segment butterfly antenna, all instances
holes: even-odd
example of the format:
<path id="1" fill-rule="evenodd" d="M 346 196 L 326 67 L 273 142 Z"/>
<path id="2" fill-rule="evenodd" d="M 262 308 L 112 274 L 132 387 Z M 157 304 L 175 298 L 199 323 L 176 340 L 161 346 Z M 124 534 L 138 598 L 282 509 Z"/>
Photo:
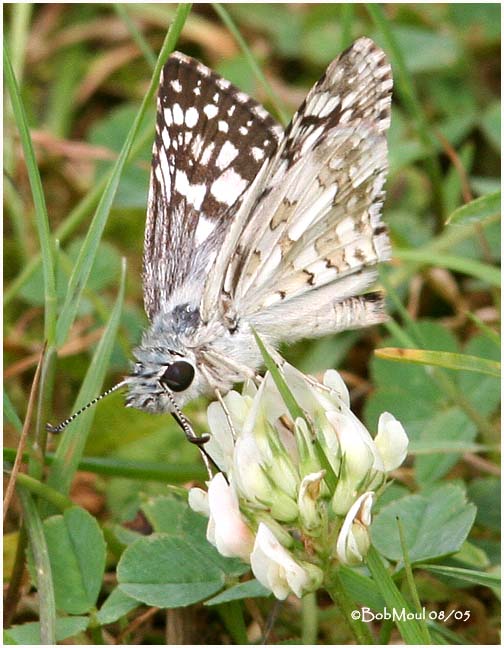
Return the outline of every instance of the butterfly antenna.
<path id="1" fill-rule="evenodd" d="M 89 408 L 111 394 L 127 385 L 127 381 L 123 380 L 98 396 L 92 400 L 76 412 L 62 422 L 55 426 L 49 423 L 46 424 L 45 429 L 52 434 L 59 434 L 73 421 L 81 414 Z"/>

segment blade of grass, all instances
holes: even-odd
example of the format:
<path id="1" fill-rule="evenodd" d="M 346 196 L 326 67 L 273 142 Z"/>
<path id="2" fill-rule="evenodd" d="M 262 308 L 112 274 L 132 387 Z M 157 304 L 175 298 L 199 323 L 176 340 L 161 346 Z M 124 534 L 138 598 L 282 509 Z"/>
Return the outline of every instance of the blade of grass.
<path id="1" fill-rule="evenodd" d="M 211 3 L 214 9 L 237 42 L 240 48 L 243 52 L 248 63 L 253 73 L 263 87 L 265 92 L 276 112 L 281 124 L 285 127 L 290 121 L 289 117 L 280 105 L 276 96 L 270 85 L 256 61 L 251 51 L 231 17 L 226 8 L 220 3 Z"/>
<path id="2" fill-rule="evenodd" d="M 501 344 L 501 338 L 498 332 L 494 330 L 474 314 L 470 312 L 465 312 L 466 317 L 471 320 L 486 337 L 489 338 L 500 350 Z"/>
<path id="3" fill-rule="evenodd" d="M 12 53 L 12 67 L 16 78 L 21 83 L 23 75 L 24 65 L 27 50 L 26 45 L 28 38 L 30 21 L 33 10 L 33 3 L 13 3 L 10 8 L 11 10 L 11 27 L 9 37 L 9 49 Z"/>
<path id="4" fill-rule="evenodd" d="M 44 285 L 45 317 L 44 328 L 45 338 L 51 346 L 55 338 L 56 316 L 56 289 L 54 267 L 53 248 L 50 236 L 48 217 L 41 179 L 36 161 L 28 124 L 27 118 L 7 50 L 4 43 L 4 71 L 6 84 L 12 104 L 13 113 L 20 136 L 32 194 L 35 211 L 35 217 L 42 258 Z"/>
<path id="5" fill-rule="evenodd" d="M 418 249 L 425 257 L 429 255 L 433 256 L 437 255 L 441 255 L 452 249 L 466 239 L 473 239 L 475 234 L 474 224 L 465 226 L 446 228 L 433 240 Z M 390 281 L 392 285 L 397 287 L 407 282 L 412 275 L 416 273 L 423 263 L 411 260 L 411 263 L 406 264 L 394 269 L 390 277 Z M 481 227 L 485 228 L 492 225 L 500 220 L 500 215 L 495 215 L 486 218 L 480 223 Z"/>
<path id="6" fill-rule="evenodd" d="M 54 239 L 62 243 L 71 235 L 98 204 L 104 190 L 108 183 L 113 172 L 113 169 L 110 174 L 101 179 L 84 197 L 78 205 L 72 210 L 64 221 L 59 225 L 54 234 Z M 31 259 L 23 270 L 4 292 L 4 306 L 11 302 L 23 287 L 38 270 L 40 262 L 40 255 L 37 254 Z M 135 143 L 128 158 L 127 165 L 131 164 L 147 143 L 151 142 L 154 136 L 154 125 L 152 124 L 145 128 L 143 132 Z"/>
<path id="7" fill-rule="evenodd" d="M 23 425 L 17 413 L 7 392 L 4 389 L 3 398 L 3 413 L 6 420 L 19 432 L 22 430 Z"/>
<path id="8" fill-rule="evenodd" d="M 208 475 L 200 463 L 174 464 L 163 462 L 151 462 L 135 460 L 127 460 L 114 457 L 101 457 L 83 456 L 76 469 L 110 477 L 118 477 L 146 481 L 155 481 L 165 483 L 184 483 L 194 479 L 203 481 Z M 13 448 L 3 448 L 3 459 L 7 462 L 13 462 L 17 451 Z M 53 464 L 55 459 L 55 453 L 48 452 L 45 456 L 47 465 Z M 28 460 L 28 453 L 23 453 L 23 462 Z"/>
<path id="9" fill-rule="evenodd" d="M 37 587 L 39 596 L 40 630 L 40 645 L 56 645 L 55 631 L 56 615 L 54 589 L 48 551 L 41 519 L 36 506 L 29 492 L 19 485 L 17 489 L 23 510 L 23 516 L 35 565 L 35 570 L 37 577 Z"/>
<path id="10" fill-rule="evenodd" d="M 127 11 L 126 6 L 122 3 L 114 3 L 114 8 L 119 17 L 123 20 L 132 38 L 139 48 L 151 68 L 154 69 L 156 64 L 156 57 L 152 49 L 147 41 L 137 27 Z"/>
<path id="11" fill-rule="evenodd" d="M 501 274 L 499 269 L 472 259 L 446 254 L 436 254 L 429 250 L 416 250 L 396 249 L 394 253 L 395 258 L 405 261 L 412 261 L 421 265 L 436 266 L 442 267 L 471 276 L 486 282 L 491 286 L 500 287 L 501 279 Z"/>
<path id="12" fill-rule="evenodd" d="M 464 225 L 479 222 L 491 216 L 501 214 L 501 191 L 485 195 L 457 208 L 451 213 L 446 222 L 448 224 Z"/>
<path id="13" fill-rule="evenodd" d="M 92 409 L 82 414 L 68 426 L 63 434 L 54 457 L 54 462 L 46 483 L 62 493 L 68 493 L 75 472 L 82 457 L 87 437 L 94 414 Z M 126 270 L 126 265 L 123 261 L 122 273 L 119 293 L 103 336 L 97 347 L 78 396 L 74 411 L 78 410 L 91 400 L 100 390 L 108 365 L 119 325 L 124 295 Z"/>
<path id="14" fill-rule="evenodd" d="M 382 7 L 376 3 L 367 3 L 366 7 L 369 13 L 382 36 L 394 68 L 395 85 L 403 103 L 415 121 L 418 134 L 425 148 L 429 153 L 426 162 L 432 185 L 435 210 L 443 221 L 445 216 L 442 172 L 436 152 L 437 144 L 433 136 L 431 127 L 417 97 L 411 75 L 408 71 L 400 48 L 393 33 L 391 22 L 387 20 Z"/>
<path id="15" fill-rule="evenodd" d="M 356 639 L 358 644 L 363 645 L 372 645 L 375 643 L 368 625 L 360 617 L 355 615 L 356 606 L 355 602 L 351 599 L 343 581 L 341 578 L 339 570 L 333 569 L 326 570 L 324 586 L 331 598 L 341 611 L 346 622 Z"/>
<path id="16" fill-rule="evenodd" d="M 404 568 L 411 598 L 416 609 L 417 613 L 421 614 L 422 608 L 416 585 L 414 579 L 413 572 L 407 549 L 407 545 L 404 534 L 404 529 L 400 519 L 397 519 L 397 522 L 403 558 Z M 422 620 L 418 623 L 423 634 L 423 644 L 428 645 L 432 643 L 428 630 L 426 622 Z"/>
<path id="17" fill-rule="evenodd" d="M 500 378 L 500 363 L 476 356 L 449 352 L 432 351 L 419 349 L 387 348 L 380 348 L 375 351 L 376 357 L 398 362 L 402 362 L 419 364 L 442 367 L 455 370 L 460 370 L 476 372 Z"/>
<path id="18" fill-rule="evenodd" d="M 352 27 L 355 15 L 355 11 L 353 3 L 343 3 L 340 5 L 341 33 L 341 50 L 348 48 L 352 42 Z"/>
<path id="19" fill-rule="evenodd" d="M 269 353 L 264 344 L 255 331 L 252 329 L 255 338 L 267 369 L 271 375 L 274 382 L 286 406 L 293 421 L 301 417 L 306 423 L 309 429 L 313 428 L 302 409 L 296 401 L 283 376 L 276 363 Z M 314 445 L 319 461 L 326 472 L 324 478 L 328 486 L 332 491 L 336 488 L 337 478 L 331 465 L 319 441 L 316 437 L 314 432 Z"/>
<path id="20" fill-rule="evenodd" d="M 70 498 L 64 495 L 40 481 L 24 473 L 18 473 L 16 476 L 16 486 L 20 486 L 33 495 L 38 497 L 50 503 L 60 512 L 75 505 Z"/>
<path id="21" fill-rule="evenodd" d="M 373 579 L 385 600 L 387 607 L 395 610 L 397 615 L 406 615 L 412 612 L 407 602 L 395 584 L 384 565 L 382 560 L 376 549 L 372 546 L 368 552 L 367 561 L 367 565 L 373 577 Z M 395 623 L 402 637 L 407 644 L 414 645 L 425 645 L 424 636 L 424 632 L 419 622 L 415 619 L 408 619 L 399 617 Z"/>
<path id="22" fill-rule="evenodd" d="M 66 338 L 70 327 L 76 315 L 82 294 L 91 270 L 121 176 L 147 107 L 150 103 L 157 89 L 161 70 L 168 56 L 173 50 L 191 8 L 191 4 L 179 4 L 176 13 L 175 17 L 162 46 L 151 80 L 150 85 L 132 125 L 97 208 L 95 215 L 90 225 L 69 281 L 67 292 L 57 325 L 56 339 L 59 346 Z"/>
<path id="23" fill-rule="evenodd" d="M 433 573 L 462 580 L 477 585 L 492 588 L 500 588 L 501 580 L 500 575 L 479 571 L 462 568 L 448 566 L 428 564 L 418 564 L 414 566 L 418 569 L 424 569 Z"/>

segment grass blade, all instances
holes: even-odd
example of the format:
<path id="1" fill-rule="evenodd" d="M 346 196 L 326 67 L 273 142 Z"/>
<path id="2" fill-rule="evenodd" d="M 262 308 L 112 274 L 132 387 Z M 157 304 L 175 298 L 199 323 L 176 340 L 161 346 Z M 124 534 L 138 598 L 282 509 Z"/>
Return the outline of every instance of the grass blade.
<path id="1" fill-rule="evenodd" d="M 427 169 L 431 179 L 434 197 L 434 203 L 439 214 L 443 217 L 444 211 L 444 203 L 441 168 L 436 153 L 437 144 L 434 140 L 429 123 L 416 94 L 411 76 L 407 69 L 403 55 L 394 35 L 390 24 L 385 15 L 382 7 L 376 3 L 367 3 L 366 7 L 382 36 L 394 67 L 395 84 L 401 99 L 415 121 L 418 134 L 430 157 L 426 158 Z"/>
<path id="2" fill-rule="evenodd" d="M 138 132 L 147 107 L 150 103 L 157 89 L 161 70 L 168 56 L 173 50 L 191 8 L 191 4 L 179 4 L 174 19 L 163 44 L 152 76 L 149 88 L 144 98 L 116 162 L 93 219 L 90 225 L 68 284 L 68 288 L 60 316 L 57 323 L 57 343 L 62 344 L 75 317 L 84 288 L 90 273 L 119 183 L 121 175 L 126 163 Z"/>
<path id="3" fill-rule="evenodd" d="M 45 337 L 49 344 L 53 343 L 55 335 L 56 315 L 56 288 L 54 266 L 53 247 L 51 241 L 47 210 L 40 176 L 35 156 L 26 115 L 7 49 L 4 42 L 4 65 L 5 81 L 10 97 L 14 116 L 19 133 L 23 149 L 32 194 L 35 212 L 35 218 L 38 234 L 42 258 L 44 285 L 45 311 Z"/>
<path id="4" fill-rule="evenodd" d="M 20 498 L 23 510 L 23 516 L 34 560 L 37 577 L 37 586 L 40 604 L 40 645 L 56 645 L 55 631 L 56 619 L 55 599 L 51 568 L 47 546 L 41 519 L 39 513 L 31 496 L 24 488 L 18 486 L 17 491 Z"/>
<path id="5" fill-rule="evenodd" d="M 382 348 L 375 351 L 375 355 L 380 358 L 394 361 L 437 366 L 460 371 L 470 371 L 489 375 L 500 378 L 500 363 L 476 356 L 450 352 L 445 352 L 416 349 L 390 348 Z"/>
<path id="6" fill-rule="evenodd" d="M 226 8 L 220 3 L 212 3 L 214 9 L 235 39 L 243 52 L 251 69 L 255 76 L 263 87 L 283 126 L 286 126 L 290 120 L 288 116 L 280 105 L 273 90 L 256 61 L 250 49 L 235 24 Z"/>
<path id="7" fill-rule="evenodd" d="M 500 287 L 501 279 L 501 275 L 499 269 L 472 259 L 446 254 L 437 254 L 430 250 L 411 250 L 397 249 L 394 254 L 395 258 L 405 261 L 409 261 L 430 266 L 440 266 L 454 271 L 463 273 L 481 280 L 492 286 Z"/>
<path id="8" fill-rule="evenodd" d="M 53 465 L 47 483 L 60 492 L 67 494 L 72 480 L 83 454 L 88 432 L 92 422 L 94 412 L 92 408 L 85 412 L 69 425 L 63 434 L 54 457 Z M 119 324 L 124 296 L 126 267 L 124 262 L 119 293 L 103 336 L 97 347 L 78 396 L 74 412 L 92 400 L 100 390 L 108 366 Z"/>
<path id="9" fill-rule="evenodd" d="M 394 610 L 400 615 L 403 611 L 407 614 L 412 612 L 407 602 L 395 584 L 383 563 L 382 559 L 374 547 L 371 547 L 367 557 L 367 565 L 380 592 L 385 600 L 387 607 Z M 398 629 L 405 642 L 410 645 L 425 645 L 424 633 L 420 623 L 414 619 L 407 620 L 398 618 L 395 623 Z"/>
<path id="10" fill-rule="evenodd" d="M 448 224 L 466 225 L 472 223 L 478 223 L 487 218 L 501 213 L 501 193 L 500 191 L 477 198 L 466 204 L 459 207 L 451 213 L 446 222 Z"/>

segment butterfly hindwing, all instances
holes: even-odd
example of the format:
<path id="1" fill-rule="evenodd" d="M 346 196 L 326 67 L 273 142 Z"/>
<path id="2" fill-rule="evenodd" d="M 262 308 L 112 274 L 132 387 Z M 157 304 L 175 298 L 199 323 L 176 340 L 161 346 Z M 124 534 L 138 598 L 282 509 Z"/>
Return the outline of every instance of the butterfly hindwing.
<path id="1" fill-rule="evenodd" d="M 338 302 L 338 316 L 343 321 L 348 316 L 340 307 L 348 297 L 352 311 L 363 313 L 356 325 L 365 324 L 365 300 L 355 301 L 354 297 L 366 290 L 376 277 L 376 263 L 389 257 L 388 237 L 380 216 L 387 162 L 385 134 L 390 122 L 391 70 L 382 51 L 370 39 L 362 38 L 331 64 L 322 78 L 313 88 L 292 120 L 270 166 L 261 194 L 256 203 L 230 263 L 225 282 L 226 291 L 233 296 L 236 311 L 246 317 L 259 328 L 261 324 L 298 319 L 298 328 L 303 327 L 303 319 L 288 316 L 308 308 L 311 313 L 327 311 L 328 327 L 317 326 L 317 335 L 331 329 L 329 309 Z M 380 312 L 380 306 L 374 294 L 371 298 L 373 312 Z M 308 321 L 305 334 L 312 335 Z"/>

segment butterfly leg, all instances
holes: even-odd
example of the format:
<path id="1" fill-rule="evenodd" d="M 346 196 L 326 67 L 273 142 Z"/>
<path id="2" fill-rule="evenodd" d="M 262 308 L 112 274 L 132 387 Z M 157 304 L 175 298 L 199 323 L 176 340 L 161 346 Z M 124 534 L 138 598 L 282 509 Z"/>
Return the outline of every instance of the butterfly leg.
<path id="1" fill-rule="evenodd" d="M 236 431 L 233 424 L 230 413 L 225 403 L 220 390 L 216 388 L 215 393 L 220 404 L 222 408 L 232 435 L 233 439 L 236 440 L 237 436 Z"/>

